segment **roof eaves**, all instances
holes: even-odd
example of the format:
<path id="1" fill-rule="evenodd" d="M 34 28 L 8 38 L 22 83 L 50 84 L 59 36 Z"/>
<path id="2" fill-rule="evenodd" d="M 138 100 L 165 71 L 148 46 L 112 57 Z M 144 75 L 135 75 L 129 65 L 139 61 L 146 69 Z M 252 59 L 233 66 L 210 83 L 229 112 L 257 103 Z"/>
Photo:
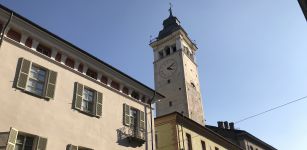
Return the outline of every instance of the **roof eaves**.
<path id="1" fill-rule="evenodd" d="M 82 49 L 76 46 L 60 37 L 44 28 L 40 26 L 35 23 L 24 17 L 12 10 L 6 7 L 1 4 L 0 3 L 0 8 L 11 13 L 14 13 L 14 16 L 16 16 L 21 19 L 46 33 L 61 41 L 71 47 L 86 55 L 104 65 L 113 70 L 135 82 L 148 89 L 153 92 L 156 92 L 156 95 L 157 93 L 160 99 L 165 98 L 165 96 L 157 92 L 151 88 L 137 80 L 133 78 L 119 70 L 105 62 L 94 56 Z"/>

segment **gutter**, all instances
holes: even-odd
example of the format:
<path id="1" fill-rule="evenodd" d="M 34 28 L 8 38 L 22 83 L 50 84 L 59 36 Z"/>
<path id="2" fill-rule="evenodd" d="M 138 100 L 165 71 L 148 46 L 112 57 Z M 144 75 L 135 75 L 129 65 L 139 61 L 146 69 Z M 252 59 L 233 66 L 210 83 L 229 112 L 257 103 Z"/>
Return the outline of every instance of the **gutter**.
<path id="1" fill-rule="evenodd" d="M 152 143 L 151 141 L 152 146 L 152 150 L 154 150 L 154 138 L 153 133 L 154 135 L 153 130 L 153 124 L 152 119 L 153 121 L 152 107 L 152 103 L 155 97 L 157 92 L 155 91 L 154 90 L 154 94 L 152 98 L 151 97 L 150 106 L 150 110 L 151 118 L 150 116 L 151 121 L 150 119 L 151 125 L 151 137 Z"/>
<path id="2" fill-rule="evenodd" d="M 4 33 L 6 30 L 9 24 L 10 23 L 14 13 L 12 12 L 11 11 L 10 17 L 6 23 L 4 27 L 3 29 L 2 27 L 1 34 L 0 46 L 1 48 L 2 42 L 3 44 Z"/>

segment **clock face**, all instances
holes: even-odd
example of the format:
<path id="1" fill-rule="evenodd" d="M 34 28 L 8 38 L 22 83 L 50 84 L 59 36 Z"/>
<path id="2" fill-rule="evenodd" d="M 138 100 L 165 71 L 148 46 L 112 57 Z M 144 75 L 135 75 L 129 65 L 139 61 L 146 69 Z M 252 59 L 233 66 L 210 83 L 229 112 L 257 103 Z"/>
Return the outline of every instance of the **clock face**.
<path id="1" fill-rule="evenodd" d="M 177 70 L 177 62 L 175 60 L 171 59 L 167 60 L 160 66 L 159 71 L 160 76 L 164 78 L 167 78 L 173 75 Z"/>

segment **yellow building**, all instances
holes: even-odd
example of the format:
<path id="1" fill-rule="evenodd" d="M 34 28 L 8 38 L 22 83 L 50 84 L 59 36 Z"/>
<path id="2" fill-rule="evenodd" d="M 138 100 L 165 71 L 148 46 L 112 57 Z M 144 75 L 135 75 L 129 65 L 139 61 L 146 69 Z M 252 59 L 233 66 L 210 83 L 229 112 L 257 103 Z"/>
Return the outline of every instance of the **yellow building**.
<path id="1" fill-rule="evenodd" d="M 213 131 L 182 115 L 176 112 L 155 118 L 156 139 L 156 146 L 157 150 L 215 150 L 242 150 L 244 149 L 226 139 Z"/>

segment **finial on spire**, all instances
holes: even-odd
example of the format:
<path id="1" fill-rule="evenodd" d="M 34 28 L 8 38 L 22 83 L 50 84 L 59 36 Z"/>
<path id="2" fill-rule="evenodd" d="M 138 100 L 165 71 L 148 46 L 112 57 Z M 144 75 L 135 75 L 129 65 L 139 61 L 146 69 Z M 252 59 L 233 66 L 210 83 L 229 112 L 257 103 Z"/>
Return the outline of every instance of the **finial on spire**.
<path id="1" fill-rule="evenodd" d="M 170 15 L 170 16 L 174 16 L 172 14 L 172 3 L 169 3 L 170 7 L 169 9 Z"/>

